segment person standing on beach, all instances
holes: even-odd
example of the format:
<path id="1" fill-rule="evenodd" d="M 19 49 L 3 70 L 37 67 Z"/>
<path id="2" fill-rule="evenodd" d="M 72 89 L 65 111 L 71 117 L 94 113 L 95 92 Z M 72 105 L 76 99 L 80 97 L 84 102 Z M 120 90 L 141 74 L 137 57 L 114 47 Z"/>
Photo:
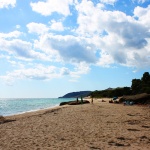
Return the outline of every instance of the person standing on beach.
<path id="1" fill-rule="evenodd" d="M 83 104 L 83 99 L 81 95 L 81 104 Z"/>
<path id="2" fill-rule="evenodd" d="M 93 105 L 93 98 L 92 96 L 91 102 Z"/>
<path id="3" fill-rule="evenodd" d="M 93 105 L 93 95 L 91 93 L 91 102 Z"/>
<path id="4" fill-rule="evenodd" d="M 77 104 L 78 102 L 78 96 L 77 98 Z"/>

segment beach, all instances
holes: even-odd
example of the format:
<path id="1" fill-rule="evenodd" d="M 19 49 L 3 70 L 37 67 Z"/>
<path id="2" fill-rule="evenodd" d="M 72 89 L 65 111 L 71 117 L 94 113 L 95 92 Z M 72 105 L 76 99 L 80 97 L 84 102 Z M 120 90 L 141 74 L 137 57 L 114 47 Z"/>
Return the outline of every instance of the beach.
<path id="1" fill-rule="evenodd" d="M 103 99 L 106 102 L 102 102 L 102 99 L 98 99 L 94 99 L 94 103 L 85 104 L 81 105 L 61 106 L 53 108 L 25 114 L 10 116 L 6 117 L 8 120 L 8 122 L 0 124 L 0 150 L 117 150 L 148 150 L 150 146 L 150 109 L 146 106 L 139 106 L 135 105 L 131 106 L 125 106 L 122 104 L 116 104 L 108 103 L 109 99 Z"/>

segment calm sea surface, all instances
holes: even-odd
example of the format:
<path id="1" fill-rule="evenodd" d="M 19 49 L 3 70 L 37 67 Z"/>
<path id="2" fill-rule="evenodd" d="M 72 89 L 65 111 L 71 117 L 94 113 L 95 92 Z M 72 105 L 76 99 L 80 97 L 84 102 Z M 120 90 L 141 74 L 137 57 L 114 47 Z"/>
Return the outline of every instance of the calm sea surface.
<path id="1" fill-rule="evenodd" d="M 56 98 L 16 98 L 18 99 L 14 98 L 5 99 L 7 98 L 3 99 L 0 99 L 0 115 L 7 116 L 8 116 L 16 114 L 22 114 L 22 113 L 34 111 L 42 109 L 51 108 L 57 106 L 59 106 L 60 102 L 75 100 L 75 98 L 58 98 L 60 99 Z"/>

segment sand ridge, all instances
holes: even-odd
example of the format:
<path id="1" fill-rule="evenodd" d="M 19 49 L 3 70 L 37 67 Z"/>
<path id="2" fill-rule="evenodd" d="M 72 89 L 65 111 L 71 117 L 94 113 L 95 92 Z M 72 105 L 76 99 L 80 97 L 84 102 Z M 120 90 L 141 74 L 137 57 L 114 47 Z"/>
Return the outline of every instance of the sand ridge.
<path id="1" fill-rule="evenodd" d="M 103 99 L 107 102 L 102 102 L 101 103 L 102 99 L 94 100 L 94 104 L 89 104 L 70 106 L 58 107 L 54 109 L 49 109 L 38 112 L 36 112 L 15 116 L 7 117 L 16 121 L 0 124 L 0 150 L 32 150 L 36 149 L 43 150 L 83 150 L 91 150 L 95 149 L 100 150 L 111 150 L 116 149 L 121 150 L 138 150 L 136 149 L 148 150 L 150 146 L 150 110 L 148 107 L 130 106 L 124 106 L 121 104 L 112 104 L 108 103 L 108 99 Z"/>

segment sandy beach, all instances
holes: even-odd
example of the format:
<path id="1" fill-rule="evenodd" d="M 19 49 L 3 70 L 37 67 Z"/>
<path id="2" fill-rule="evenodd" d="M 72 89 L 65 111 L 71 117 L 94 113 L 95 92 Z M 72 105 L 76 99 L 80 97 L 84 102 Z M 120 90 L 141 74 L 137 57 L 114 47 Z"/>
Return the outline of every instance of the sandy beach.
<path id="1" fill-rule="evenodd" d="M 96 100 L 94 100 L 94 104 L 75 105 L 67 106 L 63 106 L 52 109 L 48 109 L 36 112 L 28 113 L 25 114 L 7 117 L 10 121 L 0 125 L 0 150 L 117 150 L 148 150 L 150 147 L 150 109 L 146 106 L 139 106 L 135 105 L 131 106 L 123 106 L 123 104 L 112 104 L 107 101 L 110 99 L 103 99 L 107 102 L 102 102 L 101 98 Z"/>

